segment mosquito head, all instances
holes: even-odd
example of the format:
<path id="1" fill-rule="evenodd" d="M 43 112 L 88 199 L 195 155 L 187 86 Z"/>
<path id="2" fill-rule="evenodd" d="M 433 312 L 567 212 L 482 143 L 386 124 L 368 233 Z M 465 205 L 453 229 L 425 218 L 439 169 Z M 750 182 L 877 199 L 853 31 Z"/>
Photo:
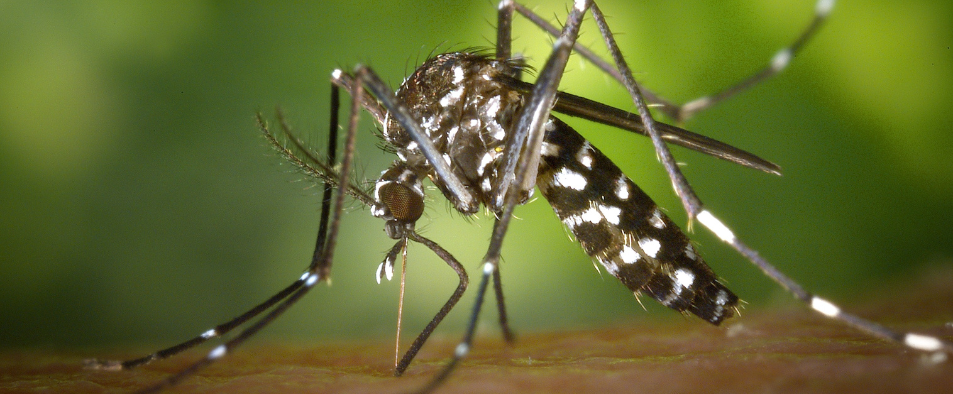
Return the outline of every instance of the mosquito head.
<path id="1" fill-rule="evenodd" d="M 424 195 L 420 178 L 405 162 L 396 161 L 392 167 L 382 173 L 375 186 L 375 198 L 377 205 L 373 210 L 374 216 L 387 220 L 385 230 L 392 239 L 401 239 L 408 230 L 413 230 L 415 222 L 422 216 L 424 205 Z"/>

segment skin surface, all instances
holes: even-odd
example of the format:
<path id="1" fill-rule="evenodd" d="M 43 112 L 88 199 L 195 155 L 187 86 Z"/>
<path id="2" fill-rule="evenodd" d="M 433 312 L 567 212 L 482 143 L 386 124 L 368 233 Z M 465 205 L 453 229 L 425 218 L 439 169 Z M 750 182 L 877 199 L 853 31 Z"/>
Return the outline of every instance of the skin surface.
<path id="1" fill-rule="evenodd" d="M 514 392 L 815 392 L 942 392 L 953 385 L 953 361 L 936 363 L 931 357 L 858 333 L 791 303 L 772 311 L 745 313 L 717 328 L 690 319 L 651 323 L 634 320 L 629 325 L 582 331 L 522 333 L 513 347 L 506 347 L 492 329 L 478 337 L 474 350 L 439 393 Z M 418 388 L 440 369 L 458 339 L 456 333 L 443 332 L 431 339 L 403 378 L 391 377 L 392 343 L 384 339 L 316 345 L 254 343 L 227 356 L 224 360 L 190 378 L 169 392 L 182 393 L 205 392 L 253 393 L 292 392 L 403 392 Z M 90 349 L 61 351 L 26 349 L 0 353 L 0 391 L 100 392 L 126 392 L 155 382 L 205 354 L 192 353 L 127 372 L 83 371 L 80 360 L 93 354 L 120 357 L 140 354 L 143 349 Z M 852 310 L 890 326 L 934 335 L 953 336 L 953 313 L 949 300 L 953 299 L 953 269 L 933 269 L 910 281 L 870 292 L 863 304 L 850 305 Z"/>

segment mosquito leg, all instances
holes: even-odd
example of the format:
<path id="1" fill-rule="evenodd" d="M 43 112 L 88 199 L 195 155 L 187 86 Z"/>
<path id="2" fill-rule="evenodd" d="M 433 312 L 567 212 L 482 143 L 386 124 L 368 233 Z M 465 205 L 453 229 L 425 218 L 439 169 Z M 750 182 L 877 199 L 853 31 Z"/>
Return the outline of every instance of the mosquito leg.
<path id="1" fill-rule="evenodd" d="M 300 288 L 305 282 L 307 275 L 303 276 L 265 301 L 226 323 L 220 324 L 186 341 L 143 357 L 125 361 L 89 359 L 84 361 L 84 368 L 89 369 L 118 370 L 127 370 L 159 360 L 167 358 L 201 344 L 211 339 L 225 334 L 267 310 Z M 333 163 L 335 159 L 338 121 L 338 109 L 340 105 L 339 88 L 332 85 L 331 102 L 331 113 L 328 156 L 328 162 Z M 332 185 L 325 183 L 322 205 L 321 223 L 326 223 L 330 212 L 330 196 Z M 326 226 L 320 226 L 317 241 L 315 256 L 308 270 L 310 272 L 318 262 L 318 253 L 325 240 L 327 230 Z M 264 130 L 264 124 L 259 118 L 259 126 Z"/>
<path id="2" fill-rule="evenodd" d="M 877 337 L 904 345 L 915 350 L 934 353 L 941 360 L 945 360 L 948 354 L 953 354 L 953 342 L 938 337 L 908 332 L 901 333 L 855 315 L 846 313 L 838 306 L 825 299 L 819 297 L 810 293 L 794 281 L 782 273 L 753 249 L 740 241 L 729 228 L 707 210 L 703 210 L 698 216 L 698 221 L 715 233 L 721 240 L 731 246 L 761 270 L 766 275 L 792 294 L 797 299 L 806 304 L 815 311 L 825 316 L 842 322 L 848 325 Z"/>
<path id="3" fill-rule="evenodd" d="M 663 140 L 659 132 L 637 84 L 610 31 L 603 15 L 596 5 L 593 5 L 592 10 L 593 15 L 608 48 L 623 79 L 623 84 L 628 91 L 637 109 L 642 122 L 652 141 L 657 154 L 668 174 L 675 190 L 688 214 L 690 223 L 702 209 L 702 204 L 679 169 L 674 159 Z"/>
<path id="4" fill-rule="evenodd" d="M 499 319 L 499 323 L 505 340 L 511 344 L 516 340 L 515 335 L 509 326 L 502 286 L 500 274 L 500 269 L 495 269 L 493 275 L 493 279 L 494 289 L 497 301 Z"/>
<path id="5" fill-rule="evenodd" d="M 497 40 L 496 41 L 496 58 L 499 60 L 507 60 L 511 58 L 512 24 L 512 19 L 514 8 L 514 4 L 513 0 L 502 0 L 498 6 Z"/>
<path id="6" fill-rule="evenodd" d="M 555 42 L 553 52 L 542 69 L 532 91 L 526 100 L 523 111 L 515 123 L 513 135 L 510 142 L 503 153 L 504 161 L 501 166 L 502 177 L 499 184 L 495 185 L 490 209 L 499 212 L 504 206 L 504 199 L 512 198 L 515 204 L 522 193 L 531 190 L 535 182 L 535 172 L 538 167 L 540 151 L 544 134 L 542 128 L 549 116 L 554 103 L 558 86 L 573 46 L 578 35 L 579 27 L 585 11 L 589 7 L 590 1 L 577 0 L 567 19 L 563 32 Z M 505 233 L 509 220 L 507 214 L 500 218 L 504 223 L 500 230 Z M 517 171 L 518 161 L 523 171 Z M 518 188 L 511 191 L 511 185 Z M 532 139 L 526 139 L 531 135 Z"/>
<path id="7" fill-rule="evenodd" d="M 167 358 L 201 344 L 213 338 L 223 335 L 258 315 L 284 299 L 302 286 L 304 282 L 303 278 L 296 281 L 267 300 L 228 322 L 218 325 L 189 340 L 140 358 L 123 361 L 113 360 L 87 359 L 83 361 L 85 369 L 107 370 L 111 371 L 128 370 L 159 360 Z"/>
<path id="8" fill-rule="evenodd" d="M 326 242 L 318 246 L 322 249 L 322 255 L 320 259 L 315 259 L 316 263 L 312 263 L 312 277 L 319 274 L 315 280 L 328 280 L 333 260 L 333 254 L 339 232 L 341 218 L 343 214 L 347 187 L 339 187 L 335 198 L 333 216 L 330 223 Z M 344 154 L 340 167 L 340 185 L 347 185 L 353 163 L 354 152 L 356 143 L 357 126 L 360 115 L 362 98 L 364 90 L 357 85 L 351 91 L 352 98 Z M 362 71 L 357 71 L 357 75 L 363 75 Z"/>
<path id="9" fill-rule="evenodd" d="M 507 60 L 511 58 L 512 28 L 512 20 L 514 8 L 514 0 L 502 0 L 498 6 L 497 41 L 497 50 L 496 55 L 498 60 Z M 493 273 L 494 289 L 497 301 L 499 320 L 500 326 L 505 340 L 509 343 L 515 342 L 515 335 L 509 327 L 499 269 Z M 513 77 L 518 79 L 518 75 Z"/>
<path id="10" fill-rule="evenodd" d="M 155 393 L 174 385 L 214 362 L 242 343 L 276 318 L 305 294 L 317 282 L 318 278 L 316 274 L 310 274 L 304 282 L 305 286 L 299 288 L 262 318 L 246 328 L 242 331 L 234 338 L 215 348 L 203 358 L 171 376 L 153 385 L 136 392 L 138 394 Z"/>
<path id="11" fill-rule="evenodd" d="M 331 84 L 330 116 L 327 155 L 327 164 L 332 167 L 336 160 L 339 120 L 340 94 L 340 87 Z M 309 272 L 314 272 L 316 267 L 320 264 L 321 259 L 324 252 L 324 248 L 327 235 L 327 226 L 321 225 L 316 240 L 316 244 L 311 263 L 309 267 Z M 330 215 L 333 186 L 325 181 L 323 188 L 320 223 L 327 223 Z M 343 176 L 340 185 L 347 185 L 347 173 L 342 171 Z M 330 267 L 328 267 L 326 272 L 321 272 L 322 277 L 327 277 L 330 273 Z M 342 186 L 342 190 L 347 188 Z"/>
<path id="12" fill-rule="evenodd" d="M 417 393 L 427 393 L 431 392 L 442 384 L 453 371 L 458 363 L 468 354 L 471 347 L 477 320 L 479 316 L 486 292 L 489 279 L 494 268 L 492 264 L 486 263 L 483 266 L 483 271 L 478 289 L 477 296 L 474 308 L 468 321 L 468 326 L 463 341 L 457 345 L 452 358 L 436 376 L 422 388 Z"/>
<path id="13" fill-rule="evenodd" d="M 142 390 L 138 393 L 153 393 L 175 384 L 222 357 L 272 322 L 302 297 L 318 282 L 322 280 L 327 280 L 331 270 L 334 248 L 338 234 L 344 201 L 347 191 L 347 187 L 339 187 L 335 196 L 333 217 L 329 221 L 322 221 L 319 234 L 327 234 L 325 242 L 317 246 L 321 249 L 320 258 L 313 261 L 310 269 L 295 283 L 302 282 L 303 286 L 300 286 L 262 318 L 247 327 L 232 339 L 215 348 L 202 359 L 160 382 Z M 358 120 L 363 89 L 358 88 L 352 89 L 352 103 L 344 154 L 341 164 L 340 185 L 347 185 L 349 173 L 352 165 Z M 324 196 L 323 200 L 329 200 L 328 196 Z M 326 187 L 325 192 L 331 192 Z"/>
<path id="14" fill-rule="evenodd" d="M 791 45 L 776 52 L 769 64 L 756 73 L 741 81 L 713 95 L 698 98 L 677 107 L 668 109 L 663 111 L 678 122 L 683 122 L 695 114 L 727 99 L 754 86 L 784 70 L 792 59 L 813 36 L 824 23 L 834 6 L 836 0 L 818 0 L 815 6 L 814 17 L 809 25 Z"/>
<path id="15" fill-rule="evenodd" d="M 618 48 L 600 10 L 593 3 L 592 12 L 597 24 L 616 63 L 647 130 L 651 136 L 657 151 L 690 218 L 695 218 L 723 241 L 731 246 L 764 272 L 766 276 L 774 280 L 800 300 L 822 315 L 838 320 L 874 336 L 899 343 L 920 351 L 953 353 L 953 343 L 936 337 L 913 333 L 899 333 L 878 324 L 844 312 L 840 308 L 829 301 L 813 295 L 778 270 L 763 258 L 756 251 L 740 241 L 729 228 L 704 207 L 679 170 L 655 127 L 654 123 L 629 69 Z"/>
<path id="16" fill-rule="evenodd" d="M 458 285 L 450 297 L 443 306 L 414 341 L 408 350 L 403 356 L 395 369 L 395 376 L 399 376 L 403 374 L 421 348 L 438 325 L 452 309 L 460 299 L 464 293 L 469 283 L 467 274 L 463 266 L 447 251 L 431 240 L 421 236 L 415 232 L 411 231 L 407 235 L 413 241 L 424 245 L 431 249 L 435 254 L 446 262 L 458 275 L 460 280 Z"/>
<path id="17" fill-rule="evenodd" d="M 777 52 L 768 65 L 755 74 L 716 94 L 699 98 L 684 104 L 680 105 L 661 97 L 647 89 L 640 86 L 643 95 L 647 101 L 658 105 L 658 109 L 667 116 L 679 123 L 685 122 L 695 114 L 750 88 L 782 71 L 790 61 L 819 29 L 833 8 L 835 0 L 818 0 L 815 6 L 815 14 L 810 24 L 791 45 Z M 598 68 L 621 83 L 625 83 L 622 74 L 609 63 L 604 60 L 587 48 L 577 43 L 573 49 L 592 63 Z M 555 37 L 559 35 L 559 30 L 529 9 L 516 2 L 514 9 L 533 23 Z"/>
<path id="18" fill-rule="evenodd" d="M 378 124 L 386 124 L 387 111 L 374 97 L 371 93 L 366 90 L 362 97 L 361 106 L 374 117 Z M 339 69 L 337 69 L 332 72 L 331 82 L 347 91 L 351 91 L 354 85 L 361 83 L 356 81 L 353 76 L 346 73 Z"/>
<path id="19" fill-rule="evenodd" d="M 481 284 L 473 319 L 477 317 L 489 275 L 494 276 L 499 299 L 502 307 L 502 293 L 497 266 L 504 236 L 518 199 L 524 190 L 528 190 L 531 186 L 525 186 L 535 181 L 535 172 L 538 168 L 541 146 L 544 134 L 543 127 L 553 105 L 560 80 L 573 45 L 578 35 L 579 27 L 585 12 L 591 5 L 591 1 L 578 0 L 567 18 L 563 32 L 554 45 L 554 50 L 542 69 L 524 108 L 514 127 L 515 133 L 506 151 L 510 159 L 505 163 L 503 173 L 514 175 L 513 184 L 506 187 L 500 196 L 505 198 L 502 215 L 496 221 L 487 254 L 484 260 L 484 277 Z M 471 322 L 471 329 L 465 339 L 454 358 L 461 358 L 469 348 L 476 322 Z M 505 311 L 501 308 L 501 323 L 506 333 Z M 527 134 L 532 137 L 525 145 L 525 149 L 518 149 L 524 146 L 523 141 L 528 138 Z"/>

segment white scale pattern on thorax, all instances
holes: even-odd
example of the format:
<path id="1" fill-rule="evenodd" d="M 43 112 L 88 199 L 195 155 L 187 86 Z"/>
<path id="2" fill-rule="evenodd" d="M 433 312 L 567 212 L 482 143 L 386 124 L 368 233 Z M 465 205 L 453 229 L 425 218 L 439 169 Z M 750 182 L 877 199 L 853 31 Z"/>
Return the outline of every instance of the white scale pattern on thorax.
<path id="1" fill-rule="evenodd" d="M 455 53 L 435 57 L 424 64 L 410 77 L 406 79 L 397 92 L 397 97 L 408 106 L 408 110 L 418 118 L 423 129 L 454 173 L 463 183 L 469 193 L 482 203 L 488 202 L 489 193 L 499 177 L 503 149 L 508 141 L 507 131 L 515 120 L 515 114 L 522 104 L 522 96 L 499 83 L 492 76 L 501 72 L 514 70 L 517 65 L 467 53 Z M 417 145 L 395 120 L 389 118 L 385 120 L 383 137 L 396 151 L 399 158 L 424 176 L 429 177 L 448 198 L 450 193 L 423 156 Z"/>

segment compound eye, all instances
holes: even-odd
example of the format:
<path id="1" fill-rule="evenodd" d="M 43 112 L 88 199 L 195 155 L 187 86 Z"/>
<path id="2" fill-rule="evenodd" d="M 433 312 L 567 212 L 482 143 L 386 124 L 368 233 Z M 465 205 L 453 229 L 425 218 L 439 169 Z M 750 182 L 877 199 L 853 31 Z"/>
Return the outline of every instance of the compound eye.
<path id="1" fill-rule="evenodd" d="M 417 221 L 422 215 L 424 207 L 423 198 L 408 187 L 396 182 L 391 182 L 380 187 L 378 194 L 380 201 L 390 210 L 391 214 L 395 220 L 406 223 L 412 223 Z"/>

